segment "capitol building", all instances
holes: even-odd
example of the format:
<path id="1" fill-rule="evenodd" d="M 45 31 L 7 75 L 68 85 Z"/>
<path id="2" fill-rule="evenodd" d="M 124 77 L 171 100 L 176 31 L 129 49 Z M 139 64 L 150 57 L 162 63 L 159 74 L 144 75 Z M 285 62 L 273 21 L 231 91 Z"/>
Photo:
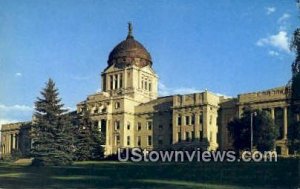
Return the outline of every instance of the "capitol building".
<path id="1" fill-rule="evenodd" d="M 78 103 L 76 113 L 81 114 L 86 106 L 94 122 L 105 136 L 105 155 L 115 154 L 118 148 L 129 148 L 138 147 L 149 150 L 156 149 L 167 149 L 171 146 L 179 146 L 197 145 L 203 149 L 212 150 L 227 150 L 232 148 L 231 144 L 231 140 L 227 129 L 227 125 L 233 118 L 241 116 L 245 108 L 248 107 L 269 111 L 272 117 L 279 128 L 280 134 L 276 144 L 276 150 L 279 154 L 288 155 L 287 140 L 287 135 L 290 113 L 288 108 L 289 104 L 287 97 L 288 92 L 284 86 L 262 91 L 250 93 L 240 94 L 236 97 L 227 98 L 208 91 L 190 94 L 180 94 L 169 96 L 158 96 L 158 76 L 153 68 L 153 62 L 150 54 L 144 46 L 134 38 L 131 24 L 129 24 L 128 33 L 125 39 L 115 46 L 108 56 L 107 67 L 101 72 L 101 92 L 89 95 L 86 99 Z M 30 148 L 30 138 L 28 135 L 30 128 L 27 123 L 14 123 L 2 125 L 1 136 L 1 149 L 2 155 L 7 155 L 11 153 L 13 149 L 18 149 L 25 154 Z"/>

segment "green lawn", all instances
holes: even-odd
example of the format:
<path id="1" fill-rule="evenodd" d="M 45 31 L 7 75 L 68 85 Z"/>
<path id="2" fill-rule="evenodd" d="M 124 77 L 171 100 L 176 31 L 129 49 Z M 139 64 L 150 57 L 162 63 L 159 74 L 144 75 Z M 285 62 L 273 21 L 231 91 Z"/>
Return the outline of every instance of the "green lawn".
<path id="1" fill-rule="evenodd" d="M 0 163 L 0 188 L 163 188 L 243 188 L 296 188 L 299 181 L 299 160 L 293 159 L 282 159 L 277 162 L 261 163 L 188 163 L 131 163 L 109 162 L 79 162 L 67 167 L 42 167 L 40 168 L 22 165 L 17 165 L 9 163 Z"/>

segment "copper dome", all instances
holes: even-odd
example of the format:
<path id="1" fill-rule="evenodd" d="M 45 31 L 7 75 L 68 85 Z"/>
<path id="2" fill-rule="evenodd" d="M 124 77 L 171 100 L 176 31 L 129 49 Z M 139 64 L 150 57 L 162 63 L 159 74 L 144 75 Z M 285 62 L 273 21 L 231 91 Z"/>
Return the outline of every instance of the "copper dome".
<path id="1" fill-rule="evenodd" d="M 132 35 L 132 26 L 129 22 L 128 33 L 128 35 L 126 39 L 121 42 L 110 52 L 108 60 L 108 64 L 109 66 L 115 63 L 119 63 L 127 65 L 131 65 L 133 64 L 139 67 L 143 67 L 148 65 L 152 66 L 152 60 L 150 54 L 141 43 L 134 39 Z"/>

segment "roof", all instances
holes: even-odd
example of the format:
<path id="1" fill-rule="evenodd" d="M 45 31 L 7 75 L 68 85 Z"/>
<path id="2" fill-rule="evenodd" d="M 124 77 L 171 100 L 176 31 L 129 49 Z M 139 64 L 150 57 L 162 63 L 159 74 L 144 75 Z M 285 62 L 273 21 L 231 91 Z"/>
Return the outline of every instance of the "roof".
<path id="1" fill-rule="evenodd" d="M 119 63 L 128 64 L 133 64 L 139 67 L 143 67 L 148 65 L 152 65 L 152 61 L 150 53 L 147 50 L 141 43 L 134 39 L 134 38 L 132 34 L 132 26 L 129 22 L 128 33 L 127 38 L 118 44 L 110 53 L 108 59 L 108 64 L 109 66 L 117 62 Z"/>

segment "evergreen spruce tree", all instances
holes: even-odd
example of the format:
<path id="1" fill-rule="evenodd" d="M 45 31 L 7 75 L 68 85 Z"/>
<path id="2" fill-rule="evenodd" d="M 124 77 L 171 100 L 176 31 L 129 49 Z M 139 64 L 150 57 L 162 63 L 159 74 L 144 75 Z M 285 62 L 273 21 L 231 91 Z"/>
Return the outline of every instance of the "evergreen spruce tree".
<path id="1" fill-rule="evenodd" d="M 41 93 L 42 97 L 37 99 L 35 103 L 35 111 L 33 124 L 32 129 L 32 139 L 33 141 L 31 153 L 34 158 L 33 165 L 43 166 L 50 165 L 68 165 L 72 163 L 73 143 L 73 138 L 71 122 L 67 113 L 63 108 L 63 104 L 61 104 L 61 99 L 57 96 L 59 95 L 58 91 L 55 86 L 53 80 L 49 79 L 45 87 Z"/>
<path id="2" fill-rule="evenodd" d="M 292 91 L 291 97 L 291 101 L 292 109 L 293 113 L 298 114 L 300 113 L 300 28 L 298 28 L 294 33 L 293 39 L 291 44 L 291 48 L 295 51 L 296 55 L 296 57 L 294 62 L 292 65 L 292 78 L 291 93 Z M 300 120 L 296 120 L 299 121 L 300 121 Z"/>
<path id="3" fill-rule="evenodd" d="M 292 74 L 291 93 L 291 110 L 293 114 L 291 124 L 289 125 L 288 132 L 289 145 L 291 152 L 293 152 L 300 151 L 300 28 L 297 28 L 294 33 L 293 39 L 291 44 L 291 48 L 295 51 L 296 56 L 295 60 L 292 65 Z"/>
<path id="4" fill-rule="evenodd" d="M 94 125 L 92 120 L 91 120 L 89 111 L 85 103 L 82 109 L 82 113 L 79 116 L 79 123 L 76 134 L 75 148 L 75 156 L 76 160 L 82 161 L 87 160 L 98 160 L 102 158 L 103 158 L 103 147 L 101 146 L 103 143 L 103 137 L 101 133 L 98 128 L 98 125 Z"/>

